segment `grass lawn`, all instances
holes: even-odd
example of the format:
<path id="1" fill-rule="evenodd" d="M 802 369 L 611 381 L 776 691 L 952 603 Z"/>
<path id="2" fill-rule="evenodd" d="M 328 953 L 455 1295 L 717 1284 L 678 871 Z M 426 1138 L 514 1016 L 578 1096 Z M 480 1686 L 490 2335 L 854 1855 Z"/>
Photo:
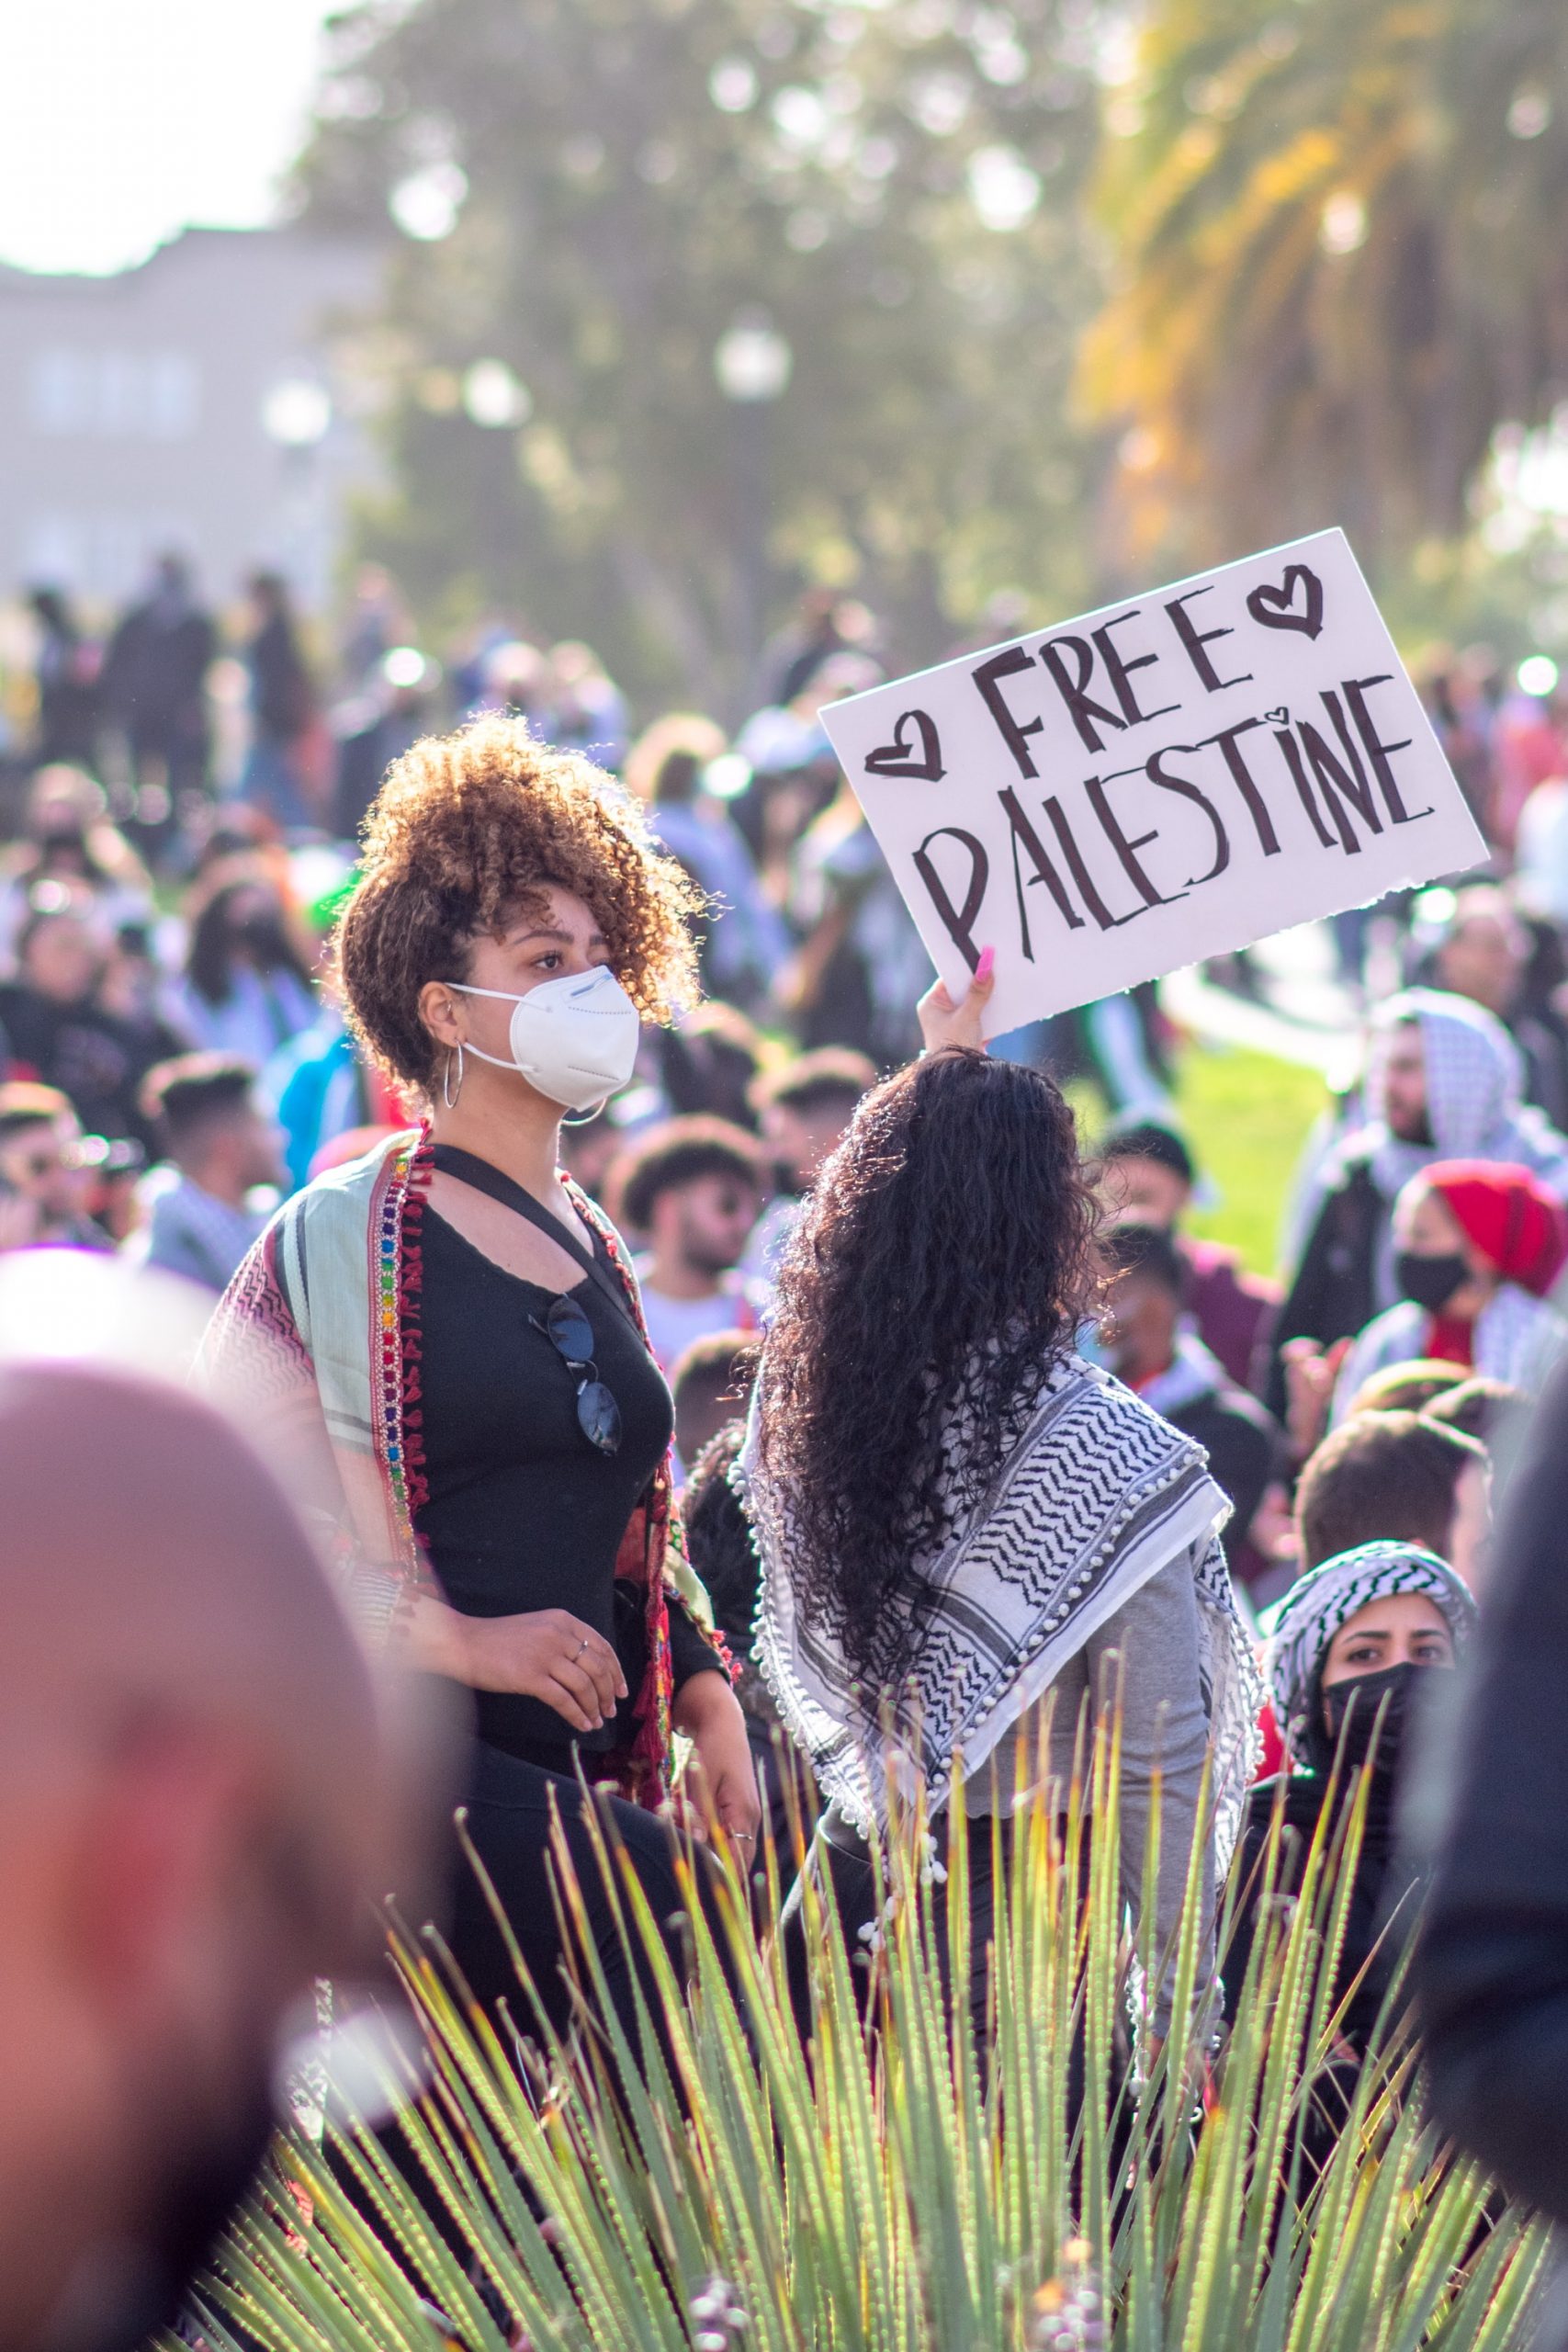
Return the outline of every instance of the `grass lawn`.
<path id="1" fill-rule="evenodd" d="M 1276 1272 L 1279 1242 L 1291 1182 L 1309 1130 L 1329 1099 L 1323 1080 L 1312 1069 L 1246 1048 L 1190 1045 L 1183 1051 L 1176 1095 L 1181 1127 L 1213 1197 L 1212 1204 L 1190 1215 L 1190 1230 L 1235 1247 L 1249 1270 L 1265 1274 Z M 1088 1142 L 1103 1132 L 1105 1110 L 1095 1088 L 1076 1080 L 1066 1090 L 1078 1114 L 1080 1136 Z"/>
<path id="2" fill-rule="evenodd" d="M 1330 1099 L 1322 1078 L 1313 1070 L 1244 1048 L 1190 1046 L 1180 1068 L 1177 1094 L 1186 1137 L 1215 1196 L 1212 1206 L 1190 1217 L 1192 1231 L 1234 1246 L 1252 1272 L 1275 1272 L 1280 1234 L 1292 1179 L 1309 1130 Z"/>

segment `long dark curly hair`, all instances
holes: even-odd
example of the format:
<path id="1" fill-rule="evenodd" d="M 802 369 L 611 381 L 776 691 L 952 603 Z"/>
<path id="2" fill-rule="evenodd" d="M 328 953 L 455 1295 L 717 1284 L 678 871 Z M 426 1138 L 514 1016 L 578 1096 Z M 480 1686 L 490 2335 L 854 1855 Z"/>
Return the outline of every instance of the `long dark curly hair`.
<path id="1" fill-rule="evenodd" d="M 1043 1073 L 972 1052 L 948 1051 L 914 1063 L 865 1096 L 842 1143 L 822 1170 L 784 1261 L 762 1359 L 761 1453 L 765 1469 L 788 1493 L 797 1542 L 787 1566 L 801 1618 L 834 1634 L 857 1676 L 873 1690 L 896 1690 L 915 1659 L 922 1609 L 919 1561 L 949 1534 L 955 1516 L 980 1496 L 1017 1437 L 1042 1374 L 1069 1350 L 1096 1290 L 1094 1197 L 1079 1161 L 1073 1113 L 1056 1085 Z M 964 1435 L 955 1447 L 952 1429 L 961 1411 Z"/>

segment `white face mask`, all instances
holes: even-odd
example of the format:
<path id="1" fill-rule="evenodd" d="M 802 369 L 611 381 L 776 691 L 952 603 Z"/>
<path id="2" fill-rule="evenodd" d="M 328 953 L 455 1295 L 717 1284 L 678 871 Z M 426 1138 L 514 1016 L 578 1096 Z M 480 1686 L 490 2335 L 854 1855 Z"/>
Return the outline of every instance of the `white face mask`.
<path id="1" fill-rule="evenodd" d="M 468 1044 L 464 1050 L 498 1068 L 514 1067 L 547 1098 L 580 1113 L 601 1104 L 627 1082 L 633 1071 L 640 1031 L 640 1016 L 612 971 L 603 965 L 587 971 L 551 978 L 523 996 L 449 982 L 456 990 L 513 1002 L 509 1036 L 511 1063 Z"/>

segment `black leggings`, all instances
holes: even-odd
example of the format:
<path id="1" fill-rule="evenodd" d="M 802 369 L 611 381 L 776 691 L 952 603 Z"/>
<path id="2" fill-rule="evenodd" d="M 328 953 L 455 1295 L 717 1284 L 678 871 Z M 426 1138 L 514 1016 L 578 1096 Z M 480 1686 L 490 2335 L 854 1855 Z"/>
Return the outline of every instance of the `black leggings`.
<path id="1" fill-rule="evenodd" d="M 479 1742 L 475 1745 L 468 1800 L 468 1830 L 552 2026 L 564 2032 L 572 2014 L 553 1883 L 552 1827 L 556 1815 L 579 1883 L 587 1932 L 604 1975 L 608 2000 L 636 2052 L 640 2046 L 637 2018 L 637 1982 L 657 2020 L 659 2010 L 648 1962 L 623 1941 L 585 1813 L 592 1802 L 613 1855 L 616 1840 L 628 1856 L 681 1978 L 689 1973 L 682 1930 L 687 1902 L 676 1874 L 677 1838 L 665 1820 L 602 1791 L 587 1799 L 579 1781 Z M 451 1940 L 455 1957 L 477 1999 L 488 2008 L 504 1996 L 518 2028 L 527 2033 L 536 2022 L 504 1939 L 475 1872 L 459 1851 L 454 1882 Z M 694 1859 L 699 1899 L 708 1903 L 713 1866 L 699 1848 Z"/>
<path id="2" fill-rule="evenodd" d="M 852 1968 L 868 1951 L 862 1931 L 876 1924 L 875 1881 L 867 1842 L 831 1808 L 822 1818 L 806 1864 L 808 1870 L 829 1872 Z M 988 1818 L 971 1823 L 967 1842 L 971 1949 L 969 1995 L 974 2029 L 983 2048 L 986 2037 L 989 1971 L 988 1947 L 994 1933 L 996 1894 L 992 1824 Z M 782 1927 L 792 2000 L 802 2034 L 810 2030 L 810 2004 L 807 1943 L 798 1886 L 785 1906 Z M 944 1981 L 948 1974 L 946 1903 L 939 1899 L 932 1906 L 932 1922 Z M 945 1850 L 946 1823 L 942 1819 L 935 1828 L 939 1845 Z"/>
<path id="3" fill-rule="evenodd" d="M 988 2032 L 992 1957 L 998 1904 L 1008 1888 L 1011 1847 L 1010 1826 L 1001 1825 L 999 1858 L 990 1816 L 977 1816 L 969 1820 L 966 1838 L 970 1950 L 967 1992 L 972 2027 L 984 2070 L 988 2064 Z M 820 1821 L 806 1862 L 808 1871 L 829 1873 L 852 1970 L 869 1997 L 871 1976 L 863 1930 L 876 1923 L 875 1879 L 867 1843 L 831 1806 Z M 803 2039 L 812 2029 L 808 1946 L 798 1884 L 784 1905 L 782 1927 L 791 1998 Z M 943 1991 L 953 1994 L 945 1890 L 938 1887 L 930 1911 Z M 1084 2051 L 1081 2029 L 1076 2030 L 1069 2058 L 1069 2101 L 1075 2114 L 1084 2097 Z M 1079 1863 L 1079 1902 L 1089 1901 L 1092 1824 L 1083 1842 Z M 945 1863 L 948 1826 L 944 1816 L 933 1826 L 939 1851 Z M 1118 2029 L 1117 2075 L 1124 2071 L 1129 2057 Z"/>
<path id="4" fill-rule="evenodd" d="M 637 2016 L 638 1987 L 669 2064 L 660 1998 L 647 1958 L 622 1939 L 586 1816 L 590 1804 L 596 1810 L 612 1859 L 616 1842 L 629 1858 L 681 1982 L 690 1973 L 682 1928 L 687 1903 L 675 1871 L 679 1841 L 666 1822 L 603 1791 L 587 1796 L 577 1779 L 474 1742 L 467 1789 L 468 1830 L 551 2026 L 563 2035 L 575 2018 L 557 1911 L 553 1829 L 556 1814 L 579 1886 L 587 1935 L 603 1972 L 608 2002 L 639 2065 L 643 2048 Z M 535 2039 L 538 2022 L 487 1894 L 453 1833 L 447 1943 L 474 1996 L 491 2014 L 503 1999 L 518 2034 Z M 380 2127 L 378 2138 L 453 2253 L 466 2262 L 468 2246 L 396 2118 Z M 383 2228 L 378 2212 L 335 2155 L 331 2159 L 348 2195 L 378 2235 Z M 695 1855 L 696 1888 L 709 1917 L 715 1867 L 699 1847 Z M 592 1999 L 580 1952 L 570 1955 Z"/>

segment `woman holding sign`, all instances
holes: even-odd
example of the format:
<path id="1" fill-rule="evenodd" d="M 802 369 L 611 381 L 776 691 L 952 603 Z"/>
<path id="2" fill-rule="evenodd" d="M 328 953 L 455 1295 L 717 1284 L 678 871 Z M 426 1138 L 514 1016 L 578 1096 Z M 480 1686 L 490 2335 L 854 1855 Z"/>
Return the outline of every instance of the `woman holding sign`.
<path id="1" fill-rule="evenodd" d="M 759 1652 L 783 1715 L 830 1800 L 807 1866 L 830 1874 L 851 1944 L 875 1915 L 871 1842 L 886 1820 L 889 1781 L 921 1783 L 933 1815 L 948 1804 L 958 1758 L 970 1815 L 1008 1815 L 1031 1783 L 1048 1708 L 1044 1802 L 1064 1811 L 1081 1708 L 1122 1686 L 1122 1887 L 1135 1917 L 1158 1769 L 1159 1878 L 1145 1950 L 1170 1955 L 1199 1815 L 1205 1751 L 1214 1745 L 1214 1806 L 1204 1873 L 1223 1876 L 1241 1818 L 1260 1692 L 1217 1540 L 1226 1507 L 1199 1449 L 1074 1349 L 1094 1288 L 1092 1206 L 1067 1103 L 1043 1073 L 987 1058 L 978 1042 L 991 966 L 987 957 L 959 1007 L 939 982 L 920 1007 L 928 1053 L 867 1096 L 818 1183 L 782 1269 L 744 1462 L 763 1567 Z M 994 1840 L 978 1833 L 970 1841 L 976 2016 L 983 2016 Z M 1151 2029 L 1167 2032 L 1173 1970 L 1156 1984 Z"/>

